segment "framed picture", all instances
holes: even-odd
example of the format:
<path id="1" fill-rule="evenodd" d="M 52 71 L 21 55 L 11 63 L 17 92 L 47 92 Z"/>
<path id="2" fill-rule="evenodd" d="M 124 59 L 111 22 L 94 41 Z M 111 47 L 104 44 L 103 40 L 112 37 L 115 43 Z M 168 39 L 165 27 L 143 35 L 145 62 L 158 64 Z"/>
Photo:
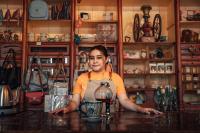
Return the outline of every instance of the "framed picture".
<path id="1" fill-rule="evenodd" d="M 173 73 L 174 71 L 173 63 L 165 63 L 165 72 L 168 73 Z"/>
<path id="2" fill-rule="evenodd" d="M 156 63 L 150 63 L 149 65 L 150 73 L 157 73 L 157 67 Z"/>
<path id="3" fill-rule="evenodd" d="M 157 73 L 164 73 L 165 71 L 165 64 L 163 63 L 157 63 Z"/>

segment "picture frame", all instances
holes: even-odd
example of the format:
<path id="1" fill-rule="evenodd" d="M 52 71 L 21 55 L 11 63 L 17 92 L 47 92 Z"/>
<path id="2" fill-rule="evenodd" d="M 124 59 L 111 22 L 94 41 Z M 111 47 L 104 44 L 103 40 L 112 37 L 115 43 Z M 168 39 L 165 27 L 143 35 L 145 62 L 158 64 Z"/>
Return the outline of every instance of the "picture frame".
<path id="1" fill-rule="evenodd" d="M 173 63 L 165 63 L 165 73 L 173 73 L 174 71 L 174 67 Z"/>
<path id="2" fill-rule="evenodd" d="M 163 63 L 157 63 L 157 73 L 165 73 L 165 64 Z"/>
<path id="3" fill-rule="evenodd" d="M 157 64 L 155 63 L 150 63 L 149 66 L 150 73 L 157 73 Z"/>

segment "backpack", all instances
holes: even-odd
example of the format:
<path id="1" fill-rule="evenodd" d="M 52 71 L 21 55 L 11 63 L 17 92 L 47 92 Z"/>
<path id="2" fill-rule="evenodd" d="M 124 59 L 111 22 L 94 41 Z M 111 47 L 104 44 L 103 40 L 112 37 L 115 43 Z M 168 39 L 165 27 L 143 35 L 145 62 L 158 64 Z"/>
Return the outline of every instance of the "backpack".
<path id="1" fill-rule="evenodd" d="M 29 10 L 29 19 L 32 20 L 47 20 L 48 18 L 48 6 L 46 2 L 42 0 L 34 0 L 30 3 Z"/>

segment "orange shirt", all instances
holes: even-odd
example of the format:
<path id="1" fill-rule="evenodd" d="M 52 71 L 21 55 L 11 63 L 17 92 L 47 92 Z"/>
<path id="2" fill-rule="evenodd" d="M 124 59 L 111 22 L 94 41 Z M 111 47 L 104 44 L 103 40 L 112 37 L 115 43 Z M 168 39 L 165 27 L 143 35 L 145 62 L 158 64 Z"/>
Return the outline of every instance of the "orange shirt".
<path id="1" fill-rule="evenodd" d="M 87 87 L 88 79 L 89 81 L 88 73 L 89 72 L 85 73 L 84 73 L 79 76 L 77 80 L 73 90 L 73 94 L 80 94 L 82 100 L 83 99 L 84 94 Z M 126 93 L 123 81 L 121 77 L 117 74 L 113 72 L 111 78 L 113 82 L 116 88 L 117 96 L 118 96 L 123 93 Z M 91 76 L 90 79 L 93 80 L 97 80 L 108 79 L 110 78 L 109 76 L 109 72 L 105 71 L 98 73 L 94 72 L 91 72 Z"/>

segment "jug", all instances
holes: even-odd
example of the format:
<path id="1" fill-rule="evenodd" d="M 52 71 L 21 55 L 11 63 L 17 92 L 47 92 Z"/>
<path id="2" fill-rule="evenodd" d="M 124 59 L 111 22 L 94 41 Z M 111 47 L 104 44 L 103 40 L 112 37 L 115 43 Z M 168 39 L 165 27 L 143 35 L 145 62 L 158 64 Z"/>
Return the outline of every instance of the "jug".
<path id="1" fill-rule="evenodd" d="M 3 84 L 1 85 L 0 86 L 0 109 L 6 109 L 11 108 L 18 103 L 19 99 L 19 88 L 17 88 L 16 92 L 15 96 L 16 95 L 14 98 L 13 93 L 9 86 L 10 85 Z"/>

